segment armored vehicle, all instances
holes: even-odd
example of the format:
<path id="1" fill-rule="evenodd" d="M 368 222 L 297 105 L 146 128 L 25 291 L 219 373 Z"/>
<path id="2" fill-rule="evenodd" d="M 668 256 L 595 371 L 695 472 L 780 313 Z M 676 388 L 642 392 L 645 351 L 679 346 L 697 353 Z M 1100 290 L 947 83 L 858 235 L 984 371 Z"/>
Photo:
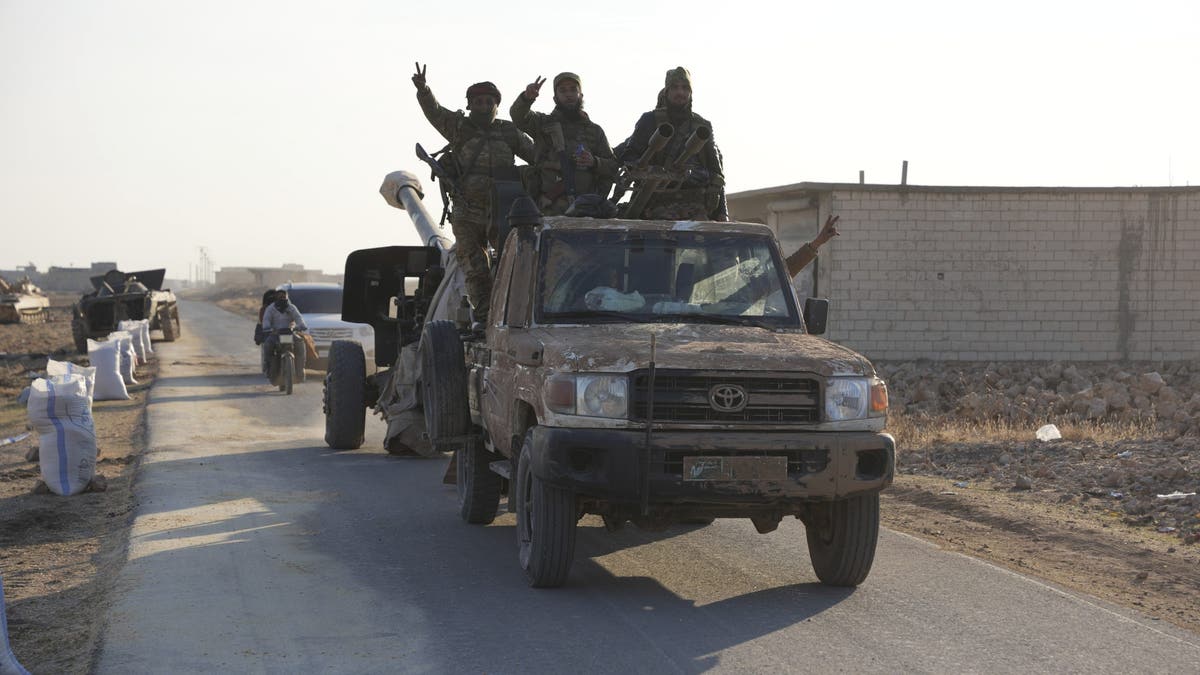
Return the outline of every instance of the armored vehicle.
<path id="1" fill-rule="evenodd" d="M 491 523 L 505 494 L 517 522 L 518 561 L 532 587 L 553 587 L 565 583 L 572 563 L 578 518 L 598 514 L 610 530 L 630 522 L 647 530 L 724 518 L 748 518 L 760 533 L 772 532 L 788 515 L 804 522 L 812 566 L 820 582 L 851 587 L 864 581 L 873 563 L 879 526 L 879 493 L 894 479 L 895 441 L 886 433 L 887 389 L 866 357 L 817 336 L 824 332 L 829 301 L 810 298 L 802 306 L 791 287 L 774 232 L 763 225 L 720 222 L 617 220 L 540 216 L 515 210 L 498 260 L 488 326 L 470 325 L 454 283 L 460 277 L 443 245 L 354 251 L 346 264 L 343 318 L 375 326 L 379 374 L 366 379 L 361 346 L 335 341 L 326 383 L 326 440 L 334 449 L 360 446 L 368 405 L 388 422 L 387 441 L 426 454 L 450 450 L 461 518 L 470 523 Z M 402 203 L 422 232 L 423 215 L 411 206 L 420 185 L 403 182 L 389 202 Z"/>
<path id="2" fill-rule="evenodd" d="M 14 284 L 10 284 L 0 277 L 0 323 L 44 323 L 48 318 L 50 300 L 27 276 Z"/>
<path id="3" fill-rule="evenodd" d="M 72 330 L 75 346 L 80 353 L 87 353 L 87 340 L 103 338 L 117 329 L 119 321 L 148 319 L 150 330 L 160 330 L 164 341 L 173 341 L 182 333 L 176 298 L 171 290 L 162 288 L 166 270 L 161 268 L 127 273 L 115 269 L 90 279 L 94 290 L 82 296 L 73 308 Z"/>

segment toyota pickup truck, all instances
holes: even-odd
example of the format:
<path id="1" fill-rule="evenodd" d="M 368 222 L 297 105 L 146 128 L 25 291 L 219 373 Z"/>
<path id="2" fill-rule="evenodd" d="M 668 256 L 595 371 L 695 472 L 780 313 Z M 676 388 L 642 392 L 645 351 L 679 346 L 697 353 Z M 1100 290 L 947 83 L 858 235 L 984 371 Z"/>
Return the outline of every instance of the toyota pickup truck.
<path id="1" fill-rule="evenodd" d="M 812 565 L 822 583 L 852 587 L 866 580 L 874 558 L 879 522 L 879 493 L 894 480 L 895 442 L 886 432 L 887 388 L 866 357 L 822 338 L 829 301 L 809 298 L 802 308 L 788 280 L 778 243 L 771 229 L 758 224 L 543 217 L 513 209 L 512 227 L 498 260 L 488 326 L 447 319 L 421 321 L 415 379 L 428 442 L 437 450 L 452 451 L 460 513 L 468 523 L 491 523 L 503 497 L 516 516 L 519 562 L 531 586 L 552 587 L 565 583 L 572 564 L 577 523 L 586 514 L 599 515 L 610 530 L 630 522 L 647 530 L 727 518 L 748 518 L 760 533 L 772 532 L 786 516 L 804 523 Z M 347 269 L 347 279 L 381 280 L 419 274 L 412 261 L 424 258 L 406 251 L 407 271 L 388 270 L 388 255 L 360 255 L 373 269 Z M 397 286 L 375 296 L 397 295 L 392 304 L 413 304 Z"/>

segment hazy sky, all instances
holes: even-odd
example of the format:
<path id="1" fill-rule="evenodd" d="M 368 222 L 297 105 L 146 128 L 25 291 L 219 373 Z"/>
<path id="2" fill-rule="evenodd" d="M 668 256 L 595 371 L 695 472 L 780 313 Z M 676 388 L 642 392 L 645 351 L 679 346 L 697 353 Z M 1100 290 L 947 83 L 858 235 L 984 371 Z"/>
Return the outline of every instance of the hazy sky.
<path id="1" fill-rule="evenodd" d="M 185 278 L 204 245 L 216 267 L 292 262 L 336 273 L 353 248 L 417 243 L 404 213 L 387 206 L 377 191 L 383 176 L 394 169 L 419 170 L 412 145 L 440 148 L 442 141 L 421 115 L 410 80 L 415 60 L 428 64 L 428 80 L 444 106 L 461 109 L 468 84 L 489 78 L 504 92 L 500 116 L 528 81 L 569 69 L 582 75 L 587 108 L 615 145 L 629 134 L 639 114 L 652 108 L 666 69 L 683 64 L 693 73 L 695 110 L 713 122 L 731 192 L 808 181 L 856 182 L 860 168 L 870 182 L 897 183 L 905 159 L 912 184 L 1117 186 L 1200 184 L 1200 2 L 971 2 L 669 3 L 652 0 L 583 3 L 214 1 L 0 0 L 0 269 L 34 261 L 41 269 L 113 259 L 125 270 L 165 266 L 170 277 Z M 436 215 L 441 208 L 433 185 L 425 201 Z M 548 85 L 534 110 L 552 107 Z"/>

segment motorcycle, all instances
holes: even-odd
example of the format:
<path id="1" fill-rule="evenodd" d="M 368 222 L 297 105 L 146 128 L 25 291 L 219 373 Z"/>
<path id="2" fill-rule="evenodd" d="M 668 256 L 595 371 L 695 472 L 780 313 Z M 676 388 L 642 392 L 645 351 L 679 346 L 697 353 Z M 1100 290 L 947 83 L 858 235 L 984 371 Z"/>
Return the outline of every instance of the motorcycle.
<path id="1" fill-rule="evenodd" d="M 296 337 L 291 329 L 278 330 L 278 338 L 274 343 L 269 363 L 268 377 L 272 385 L 278 386 L 279 390 L 289 395 L 293 393 L 293 387 L 296 370 Z"/>

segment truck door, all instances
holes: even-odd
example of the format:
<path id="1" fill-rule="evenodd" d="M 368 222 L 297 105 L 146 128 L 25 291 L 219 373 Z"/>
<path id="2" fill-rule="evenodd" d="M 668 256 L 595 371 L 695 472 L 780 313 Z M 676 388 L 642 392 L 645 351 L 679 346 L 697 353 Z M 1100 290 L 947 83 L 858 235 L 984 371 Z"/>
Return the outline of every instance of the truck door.
<path id="1" fill-rule="evenodd" d="M 531 297 L 534 291 L 532 281 L 536 261 L 535 238 L 530 228 L 520 228 L 509 235 L 497 276 L 497 286 L 493 293 L 488 342 L 491 347 L 490 362 L 483 370 L 480 390 L 481 414 L 492 441 L 499 449 L 511 448 L 510 443 L 514 433 L 515 413 L 519 401 L 529 393 L 520 390 L 521 373 L 535 361 L 540 362 L 540 347 L 530 347 L 528 334 L 531 321 Z M 538 351 L 537 359 L 530 359 L 534 351 Z"/>

